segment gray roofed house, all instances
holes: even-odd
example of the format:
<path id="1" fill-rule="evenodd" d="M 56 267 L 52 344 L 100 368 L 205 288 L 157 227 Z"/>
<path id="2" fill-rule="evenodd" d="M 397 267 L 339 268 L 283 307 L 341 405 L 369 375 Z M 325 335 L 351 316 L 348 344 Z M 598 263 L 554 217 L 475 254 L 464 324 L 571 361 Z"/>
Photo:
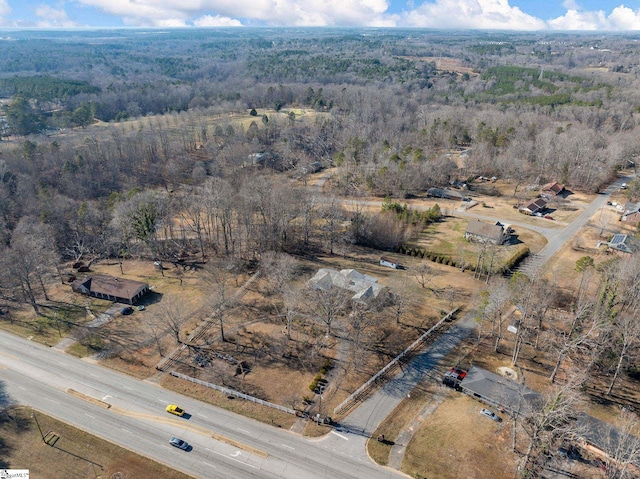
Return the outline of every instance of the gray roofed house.
<path id="1" fill-rule="evenodd" d="M 640 203 L 635 203 L 628 201 L 624 206 L 624 211 L 621 218 L 621 221 L 633 226 L 637 226 L 640 222 Z"/>
<path id="2" fill-rule="evenodd" d="M 354 269 L 346 269 L 339 271 L 329 268 L 320 268 L 317 272 L 307 283 L 315 289 L 327 290 L 335 287 L 347 290 L 355 293 L 352 299 L 356 301 L 365 301 L 378 296 L 385 287 L 377 283 L 377 278 L 360 273 Z"/>
<path id="3" fill-rule="evenodd" d="M 640 452 L 637 447 L 640 445 L 640 438 L 620 430 L 611 424 L 607 423 L 585 413 L 580 413 L 577 417 L 576 428 L 578 439 L 584 449 L 601 457 L 619 462 L 629 463 L 636 474 L 640 465 Z"/>
<path id="4" fill-rule="evenodd" d="M 149 284 L 127 279 L 119 278 L 107 275 L 95 274 L 73 282 L 72 287 L 73 291 L 77 292 L 101 299 L 128 304 L 134 304 L 134 302 L 149 292 Z"/>
<path id="5" fill-rule="evenodd" d="M 535 402 L 542 400 L 542 395 L 516 382 L 484 369 L 473 366 L 468 372 L 460 384 L 460 389 L 467 394 L 475 397 L 486 403 L 491 404 L 503 410 L 518 414 L 527 414 Z"/>
<path id="6" fill-rule="evenodd" d="M 475 219 L 470 221 L 464 234 L 465 239 L 472 241 L 483 243 L 500 244 L 504 243 L 507 238 L 504 226 L 499 223 L 491 224 Z"/>
<path id="7" fill-rule="evenodd" d="M 458 191 L 448 188 L 437 188 L 433 187 L 428 189 L 427 192 L 428 196 L 457 200 L 463 200 L 466 196 L 464 194 Z"/>
<path id="8" fill-rule="evenodd" d="M 609 243 L 606 243 L 610 248 L 617 252 L 628 254 L 632 254 L 640 251 L 640 241 L 637 239 L 631 236 L 623 234 L 615 234 Z"/>

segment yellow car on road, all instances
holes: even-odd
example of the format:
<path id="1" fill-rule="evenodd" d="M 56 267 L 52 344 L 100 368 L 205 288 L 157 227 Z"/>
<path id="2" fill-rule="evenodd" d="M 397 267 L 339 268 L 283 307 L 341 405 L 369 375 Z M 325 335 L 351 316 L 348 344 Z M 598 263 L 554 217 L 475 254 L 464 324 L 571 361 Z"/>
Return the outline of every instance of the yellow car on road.
<path id="1" fill-rule="evenodd" d="M 176 405 L 171 405 L 171 404 L 166 407 L 166 411 L 170 413 L 181 417 L 182 416 L 184 415 L 185 411 Z"/>

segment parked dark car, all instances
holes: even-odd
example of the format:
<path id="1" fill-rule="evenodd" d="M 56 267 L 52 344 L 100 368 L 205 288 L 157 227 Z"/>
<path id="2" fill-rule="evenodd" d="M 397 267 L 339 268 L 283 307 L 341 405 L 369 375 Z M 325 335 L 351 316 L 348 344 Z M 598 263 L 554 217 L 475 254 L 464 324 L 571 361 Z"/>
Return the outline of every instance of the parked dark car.
<path id="1" fill-rule="evenodd" d="M 122 315 L 129 315 L 133 313 L 134 311 L 135 310 L 131 307 L 126 307 L 122 309 L 121 312 Z"/>

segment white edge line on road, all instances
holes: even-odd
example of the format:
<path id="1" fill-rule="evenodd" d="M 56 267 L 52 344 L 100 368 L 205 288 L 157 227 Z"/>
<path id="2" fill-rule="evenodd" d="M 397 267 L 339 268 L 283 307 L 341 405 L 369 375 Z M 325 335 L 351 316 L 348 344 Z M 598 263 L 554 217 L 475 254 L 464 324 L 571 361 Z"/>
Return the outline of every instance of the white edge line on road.
<path id="1" fill-rule="evenodd" d="M 345 440 L 349 440 L 349 438 L 332 430 L 331 433 Z"/>
<path id="2" fill-rule="evenodd" d="M 130 434 L 132 434 L 134 433 L 129 430 L 124 428 L 121 428 L 121 431 L 126 432 Z"/>
<path id="3" fill-rule="evenodd" d="M 205 449 L 211 452 L 214 452 L 212 449 L 205 447 Z"/>
<path id="4" fill-rule="evenodd" d="M 251 432 L 247 430 L 240 428 L 238 428 L 238 430 L 243 432 L 247 434 L 251 434 Z"/>
<path id="5" fill-rule="evenodd" d="M 163 403 L 167 403 L 168 405 L 167 401 L 163 400 L 165 399 L 157 398 L 157 401 Z"/>
<path id="6" fill-rule="evenodd" d="M 239 463 L 255 469 L 258 469 L 258 467 L 239 460 L 222 453 L 214 451 L 211 452 L 213 452 L 228 459 Z"/>
<path id="7" fill-rule="evenodd" d="M 87 413 L 84 413 L 85 415 L 91 418 L 95 419 L 95 416 L 92 415 Z"/>
<path id="8" fill-rule="evenodd" d="M 284 444 L 282 444 L 282 446 L 288 448 L 292 450 L 295 450 L 295 448 L 291 446 Z"/>
<path id="9" fill-rule="evenodd" d="M 208 419 L 208 416 L 202 415 L 204 414 L 199 414 L 199 416 L 201 416 L 203 418 Z"/>
<path id="10" fill-rule="evenodd" d="M 205 461 L 202 461 L 204 464 L 213 468 L 217 468 L 217 467 Z"/>

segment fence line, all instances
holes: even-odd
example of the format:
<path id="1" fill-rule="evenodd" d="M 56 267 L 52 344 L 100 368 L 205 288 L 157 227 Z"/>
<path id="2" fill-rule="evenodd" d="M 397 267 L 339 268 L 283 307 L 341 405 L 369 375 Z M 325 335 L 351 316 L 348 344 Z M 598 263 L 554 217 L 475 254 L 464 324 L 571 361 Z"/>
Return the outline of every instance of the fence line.
<path id="1" fill-rule="evenodd" d="M 416 348 L 436 329 L 455 314 L 460 308 L 456 307 L 442 318 L 441 320 L 424 333 L 409 346 L 355 391 L 334 409 L 334 415 L 338 415 L 349 406 L 350 407 L 365 396 L 369 389 L 386 373 L 393 367 L 397 366 L 400 360 Z"/>
<path id="2" fill-rule="evenodd" d="M 214 384 L 203 381 L 177 372 L 171 371 L 170 373 L 172 376 L 187 380 L 188 381 L 196 383 L 203 386 L 217 390 L 225 394 L 231 395 L 254 402 L 261 405 L 276 409 L 280 411 L 294 415 L 296 415 L 296 411 L 292 409 L 276 404 L 265 401 L 243 393 Z"/>
<path id="3" fill-rule="evenodd" d="M 196 329 L 186 340 L 186 342 L 177 347 L 174 351 L 164 358 L 156 365 L 156 370 L 165 371 L 175 364 L 183 351 L 195 341 L 203 337 L 208 330 L 212 328 L 216 321 L 213 317 L 213 312 L 206 321 L 198 327 Z M 233 302 L 241 300 L 247 292 L 248 288 L 257 278 L 262 272 L 258 270 L 242 285 L 233 298 Z"/>

